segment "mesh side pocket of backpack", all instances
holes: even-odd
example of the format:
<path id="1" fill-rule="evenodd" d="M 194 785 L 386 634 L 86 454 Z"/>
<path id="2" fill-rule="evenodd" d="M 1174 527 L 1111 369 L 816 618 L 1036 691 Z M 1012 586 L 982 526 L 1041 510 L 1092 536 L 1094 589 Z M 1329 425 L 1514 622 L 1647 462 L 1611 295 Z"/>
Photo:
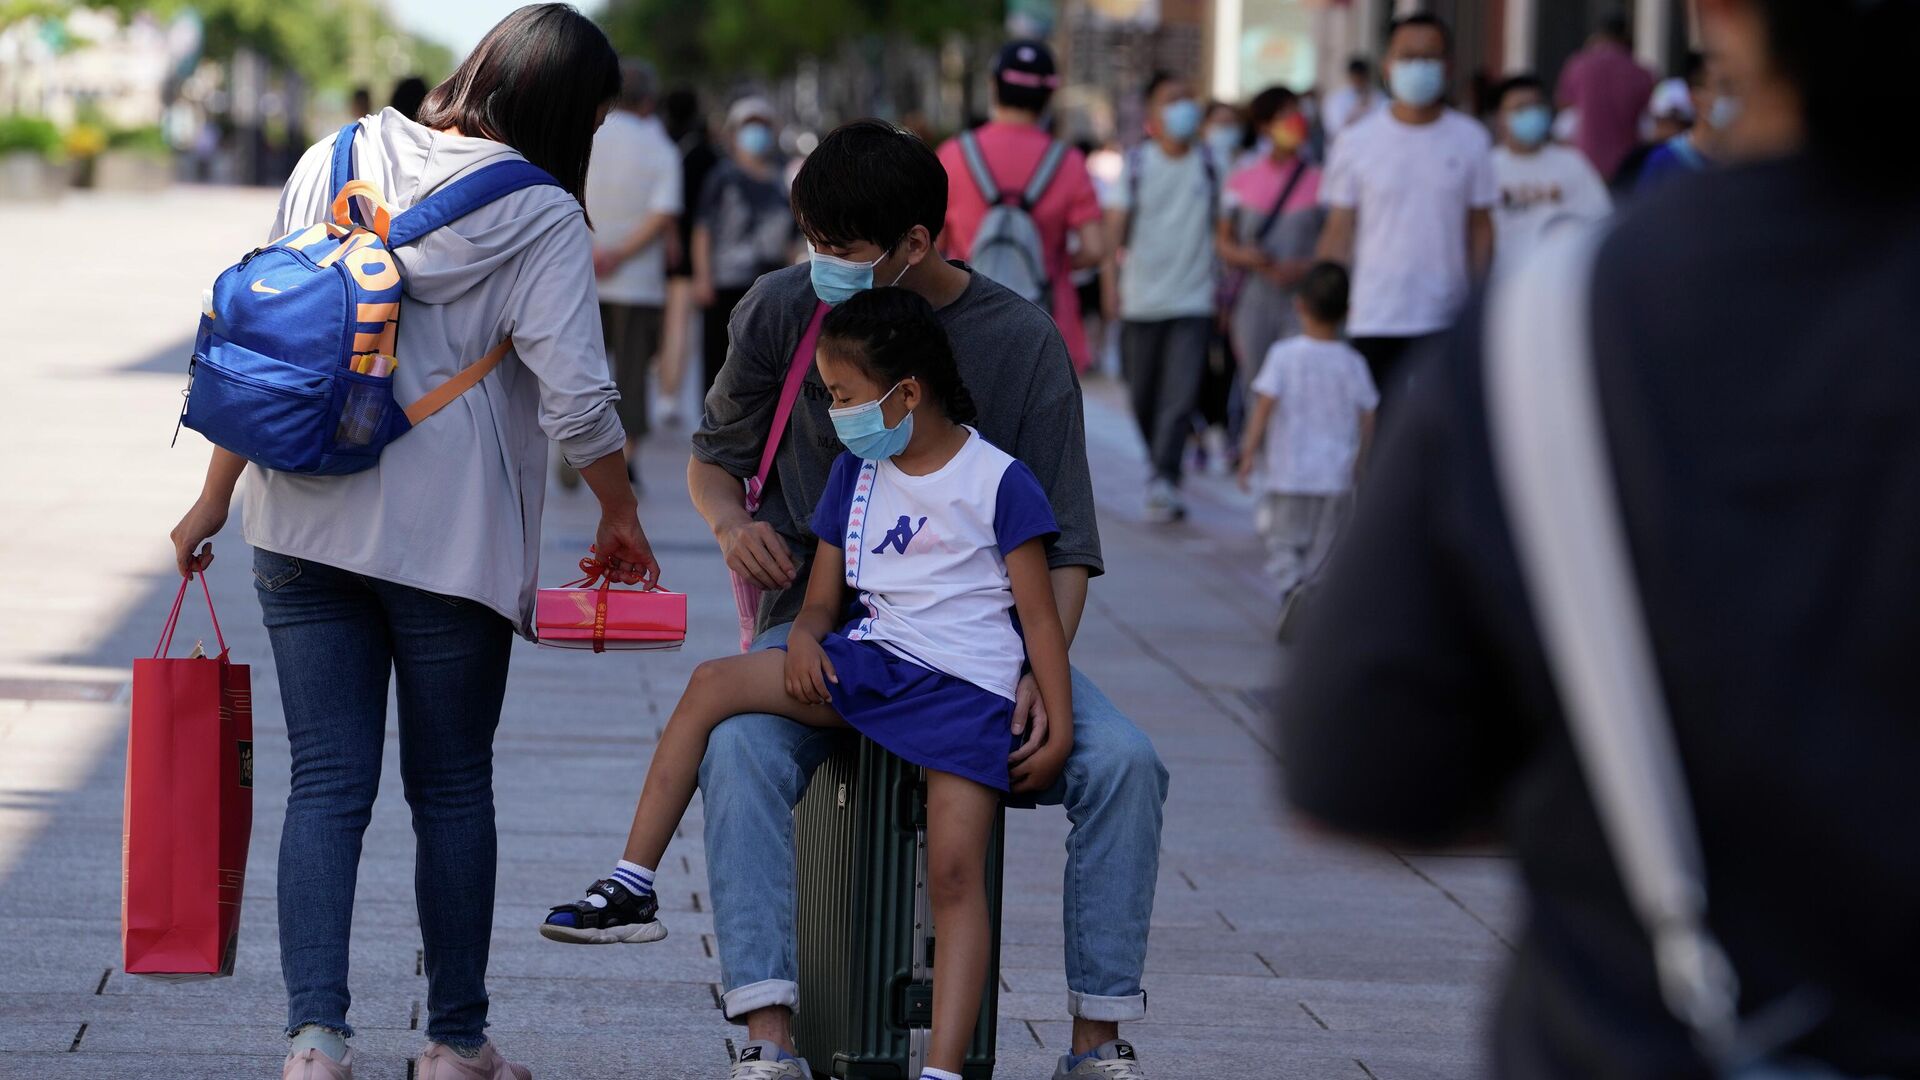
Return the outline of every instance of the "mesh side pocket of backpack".
<path id="1" fill-rule="evenodd" d="M 343 449 L 372 446 L 385 429 L 388 414 L 394 404 L 390 383 L 383 379 L 378 382 L 349 381 L 334 438 L 336 447 Z"/>

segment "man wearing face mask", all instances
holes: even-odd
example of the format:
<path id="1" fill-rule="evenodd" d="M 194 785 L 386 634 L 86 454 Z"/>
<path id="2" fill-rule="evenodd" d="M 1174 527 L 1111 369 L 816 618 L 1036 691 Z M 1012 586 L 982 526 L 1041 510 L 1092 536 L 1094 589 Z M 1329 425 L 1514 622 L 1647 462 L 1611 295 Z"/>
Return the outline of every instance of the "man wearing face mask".
<path id="1" fill-rule="evenodd" d="M 1185 80 L 1163 72 L 1152 77 L 1146 92 L 1148 138 L 1128 155 L 1125 179 L 1114 190 L 1115 203 L 1108 208 L 1109 230 L 1120 252 L 1121 355 L 1135 416 L 1149 451 L 1151 471 L 1146 503 L 1147 520 L 1164 523 L 1178 520 L 1186 512 L 1179 492 L 1183 454 L 1199 399 L 1212 332 L 1217 265 L 1213 225 L 1220 212 L 1222 167 L 1204 146 L 1195 146 L 1204 113 Z"/>
<path id="2" fill-rule="evenodd" d="M 1725 133 L 1739 117 L 1741 100 L 1728 90 L 1721 67 L 1709 54 L 1697 69 L 1689 72 L 1689 87 L 1696 121 L 1691 127 L 1668 140 L 1648 155 L 1634 192 L 1641 195 L 1656 189 L 1675 177 L 1705 171 L 1724 155 Z"/>
<path id="3" fill-rule="evenodd" d="M 1495 245 L 1490 211 L 1496 199 L 1489 135 L 1481 124 L 1448 107 L 1444 99 L 1450 74 L 1451 36 L 1447 26 L 1434 15 L 1418 14 L 1397 19 L 1390 31 L 1386 64 L 1393 105 L 1355 125 L 1333 145 L 1322 194 L 1330 213 L 1319 244 L 1318 257 L 1351 266 L 1352 286 L 1348 333 L 1368 363 L 1386 404 L 1395 400 L 1402 361 L 1447 328 L 1467 297 L 1473 280 L 1489 270 Z"/>
<path id="4" fill-rule="evenodd" d="M 994 104 L 990 121 L 968 133 L 1000 199 L 1023 202 L 1028 188 L 1037 185 L 1041 190 L 1026 209 L 1042 247 L 1041 301 L 1052 313 L 1078 371 L 1090 367 L 1093 358 L 1081 318 L 1080 298 L 1073 282 L 1073 271 L 1102 264 L 1105 240 L 1100 209 L 1083 153 L 1071 147 L 1059 147 L 1041 124 L 1060 80 L 1051 51 L 1039 41 L 1017 40 L 1004 45 L 994 64 Z M 949 197 L 940 246 L 949 257 L 979 259 L 973 250 L 990 208 L 977 178 L 973 175 L 961 137 L 942 144 L 937 154 L 949 177 Z M 1077 247 L 1069 249 L 1069 236 L 1077 239 Z M 1042 168 L 1053 168 L 1050 178 L 1041 173 Z"/>
<path id="5" fill-rule="evenodd" d="M 798 237 L 777 163 L 772 106 L 764 98 L 747 96 L 730 107 L 727 126 L 732 140 L 732 154 L 718 163 L 706 178 L 697 206 L 692 250 L 694 301 L 703 308 L 703 346 L 705 387 L 710 391 L 726 356 L 728 322 L 734 309 L 758 277 L 792 263 Z"/>
<path id="6" fill-rule="evenodd" d="M 1044 486 L 1061 531 L 1046 554 L 1068 644 L 1078 628 L 1090 576 L 1103 572 L 1080 393 L 1062 338 L 1046 312 L 981 274 L 936 254 L 948 201 L 948 173 L 924 142 L 890 125 L 869 119 L 830 133 L 804 162 L 793 184 L 792 208 L 812 251 L 811 262 L 760 277 L 732 315 L 729 352 L 694 438 L 687 480 L 696 507 L 712 528 L 729 567 L 765 588 L 755 648 L 780 646 L 801 607 L 815 542 L 809 524 L 841 446 L 829 415 L 830 397 L 817 371 L 808 371 L 757 513 L 744 509 L 742 480 L 756 473 L 793 355 L 817 310 L 877 285 L 897 284 L 927 299 L 948 336 L 962 380 L 979 407 L 976 428 L 987 440 L 1027 464 Z M 1043 805 L 1063 805 L 1071 822 L 1065 895 L 1068 1004 L 1073 1020 L 1070 1053 L 1060 1061 L 1055 1080 L 1145 1080 L 1139 1057 L 1120 1037 L 1119 1024 L 1144 1019 L 1147 1001 L 1141 988 L 1168 776 L 1149 741 L 1088 678 L 1073 677 L 1073 746 L 1064 778 L 1042 791 L 1028 762 L 1045 741 L 1048 723 L 1029 676 L 1018 686 L 1013 733 L 1024 741 L 1009 759 L 1014 790 Z M 798 1001 L 793 806 L 834 743 L 796 722 L 769 714 L 731 717 L 713 731 L 701 770 L 708 861 L 726 1015 L 748 1029 L 736 1078 L 799 1080 L 808 1074 L 793 1056 L 791 1020 Z"/>
<path id="7" fill-rule="evenodd" d="M 1584 155 L 1569 147 L 1549 142 L 1554 115 L 1546 102 L 1543 82 L 1529 73 L 1511 77 L 1495 92 L 1502 143 L 1493 151 L 1493 167 L 1500 198 L 1493 213 L 1496 230 L 1496 275 L 1523 265 L 1540 239 L 1552 228 L 1600 220 L 1611 211 L 1611 200 L 1603 181 Z"/>

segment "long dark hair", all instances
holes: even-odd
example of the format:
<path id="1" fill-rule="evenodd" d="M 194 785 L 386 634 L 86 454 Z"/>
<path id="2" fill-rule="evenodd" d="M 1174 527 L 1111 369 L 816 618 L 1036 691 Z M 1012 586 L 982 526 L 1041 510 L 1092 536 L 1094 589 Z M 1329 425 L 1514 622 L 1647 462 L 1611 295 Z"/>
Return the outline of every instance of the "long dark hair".
<path id="1" fill-rule="evenodd" d="M 855 364 L 885 387 L 914 376 L 953 423 L 968 423 L 978 414 L 973 398 L 960 377 L 949 339 L 928 301 L 916 293 L 901 287 L 882 287 L 861 291 L 831 310 L 822 324 L 820 345 L 836 358 Z"/>
<path id="2" fill-rule="evenodd" d="M 438 129 L 457 127 L 462 134 L 503 142 L 546 171 L 584 206 L 584 189 L 599 109 L 617 96 L 621 87 L 619 59 L 601 29 L 567 3 L 548 3 L 521 7 L 494 26 L 448 79 L 429 92 L 416 119 L 425 126 Z"/>

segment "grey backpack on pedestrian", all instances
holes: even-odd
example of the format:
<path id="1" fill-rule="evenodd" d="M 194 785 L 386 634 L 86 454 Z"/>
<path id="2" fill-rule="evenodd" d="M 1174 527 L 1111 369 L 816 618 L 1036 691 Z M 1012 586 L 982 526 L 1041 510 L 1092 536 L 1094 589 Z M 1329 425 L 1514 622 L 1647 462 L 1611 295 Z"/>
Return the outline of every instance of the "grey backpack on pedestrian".
<path id="1" fill-rule="evenodd" d="M 1565 230 L 1550 236 L 1522 273 L 1507 276 L 1491 291 L 1486 313 L 1484 371 L 1489 434 L 1500 493 L 1537 626 L 1575 748 L 1629 901 L 1652 944 L 1662 998 L 1722 1080 L 1846 1080 L 1829 1067 L 1780 1050 L 1822 1023 L 1829 1003 L 1821 989 L 1808 985 L 1742 1016 L 1737 972 L 1708 924 L 1704 858 L 1623 526 L 1595 376 L 1590 302 L 1593 264 L 1603 233 Z"/>
<path id="2" fill-rule="evenodd" d="M 1043 242 L 1031 212 L 1055 179 L 1069 147 L 1056 139 L 1050 144 L 1023 191 L 1003 194 L 994 180 L 974 133 L 965 131 L 958 139 L 970 175 L 987 207 L 966 258 L 973 269 L 1046 310 L 1051 311 L 1052 289 Z"/>

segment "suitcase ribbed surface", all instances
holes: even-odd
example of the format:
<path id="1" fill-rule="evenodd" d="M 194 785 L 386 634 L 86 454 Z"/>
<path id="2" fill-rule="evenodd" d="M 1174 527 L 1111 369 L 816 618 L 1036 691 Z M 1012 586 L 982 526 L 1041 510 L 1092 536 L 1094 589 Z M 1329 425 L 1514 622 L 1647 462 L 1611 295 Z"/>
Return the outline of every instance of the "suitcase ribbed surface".
<path id="1" fill-rule="evenodd" d="M 911 1025 L 929 1006 L 932 982 L 913 980 L 916 830 L 924 819 L 924 789 L 916 769 L 864 739 L 851 739 L 817 770 L 795 814 L 798 861 L 798 950 L 801 1007 L 794 1020 L 796 1046 L 818 1075 L 851 1080 L 913 1080 L 908 1068 Z M 1003 830 L 996 824 L 987 877 L 993 948 L 981 1014 L 963 1074 L 971 1080 L 992 1077 L 997 1017 Z"/>

